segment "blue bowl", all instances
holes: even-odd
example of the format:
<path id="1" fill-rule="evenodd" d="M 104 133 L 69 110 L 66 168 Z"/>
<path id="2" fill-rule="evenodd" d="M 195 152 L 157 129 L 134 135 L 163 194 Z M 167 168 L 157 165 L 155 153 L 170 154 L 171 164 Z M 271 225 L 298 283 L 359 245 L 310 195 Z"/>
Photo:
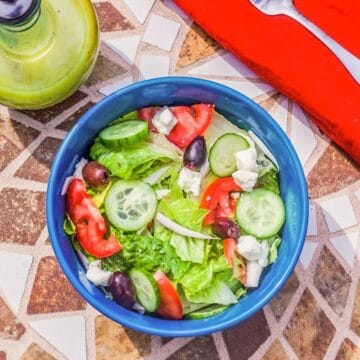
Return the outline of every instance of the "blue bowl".
<path id="1" fill-rule="evenodd" d="M 226 329 L 250 317 L 263 308 L 279 291 L 292 273 L 302 249 L 306 233 L 308 218 L 308 198 L 306 180 L 298 157 L 286 135 L 268 113 L 250 99 L 238 92 L 220 84 L 200 79 L 180 77 L 168 77 L 139 82 L 120 90 L 98 103 L 85 113 L 72 129 L 62 144 L 53 163 L 49 180 L 46 203 L 47 222 L 52 245 L 57 258 L 66 276 L 73 286 L 89 303 L 106 316 L 123 325 L 138 331 L 166 337 L 199 336 Z M 75 165 L 82 156 L 86 157 L 92 143 L 98 132 L 110 122 L 120 116 L 136 109 L 152 105 L 172 105 L 200 103 L 214 103 L 217 111 L 239 127 L 252 130 L 271 149 L 280 166 L 281 193 L 286 206 L 286 221 L 282 231 L 282 242 L 277 261 L 264 272 L 260 286 L 251 292 L 237 304 L 231 307 L 222 313 L 206 319 L 173 321 L 139 314 L 121 307 L 107 298 L 102 291 L 87 280 L 84 269 L 76 256 L 69 240 L 63 230 L 65 207 L 65 198 L 60 194 L 65 179 L 73 173 Z"/>

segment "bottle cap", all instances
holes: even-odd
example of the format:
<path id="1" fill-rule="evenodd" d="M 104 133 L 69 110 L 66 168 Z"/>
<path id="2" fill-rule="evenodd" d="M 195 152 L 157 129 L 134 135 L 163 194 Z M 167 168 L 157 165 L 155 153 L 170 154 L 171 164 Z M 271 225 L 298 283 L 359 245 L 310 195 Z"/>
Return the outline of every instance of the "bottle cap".
<path id="1" fill-rule="evenodd" d="M 11 25 L 18 24 L 25 21 L 29 17 L 34 13 L 37 8 L 39 4 L 39 0 L 0 0 L 0 24 Z"/>

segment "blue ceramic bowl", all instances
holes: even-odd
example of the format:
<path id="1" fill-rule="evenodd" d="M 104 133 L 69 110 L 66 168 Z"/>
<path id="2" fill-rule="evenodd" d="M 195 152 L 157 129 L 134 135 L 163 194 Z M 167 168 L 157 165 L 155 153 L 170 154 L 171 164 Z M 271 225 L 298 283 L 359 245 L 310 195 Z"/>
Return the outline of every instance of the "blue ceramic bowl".
<path id="1" fill-rule="evenodd" d="M 62 144 L 53 163 L 48 186 L 46 209 L 48 228 L 52 245 L 58 260 L 66 276 L 73 286 L 89 303 L 106 316 L 123 325 L 138 331 L 168 337 L 194 336 L 207 334 L 227 328 L 247 319 L 265 306 L 278 292 L 290 276 L 302 250 L 308 222 L 308 199 L 307 188 L 303 170 L 295 150 L 282 130 L 268 113 L 250 99 L 236 91 L 217 83 L 199 79 L 180 77 L 168 77 L 139 82 L 118 91 L 97 104 L 87 111 L 72 129 Z M 139 314 L 126 309 L 107 299 L 102 291 L 87 280 L 83 267 L 77 258 L 69 240 L 63 230 L 65 199 L 60 193 L 65 179 L 73 173 L 75 165 L 82 156 L 87 157 L 89 149 L 98 132 L 110 122 L 120 116 L 136 109 L 152 105 L 172 105 L 200 103 L 214 103 L 217 111 L 239 127 L 252 130 L 271 150 L 278 161 L 280 168 L 281 194 L 285 202 L 286 212 L 286 221 L 282 231 L 283 240 L 280 249 L 278 259 L 263 275 L 260 287 L 251 292 L 237 304 L 220 314 L 206 319 L 173 321 Z"/>

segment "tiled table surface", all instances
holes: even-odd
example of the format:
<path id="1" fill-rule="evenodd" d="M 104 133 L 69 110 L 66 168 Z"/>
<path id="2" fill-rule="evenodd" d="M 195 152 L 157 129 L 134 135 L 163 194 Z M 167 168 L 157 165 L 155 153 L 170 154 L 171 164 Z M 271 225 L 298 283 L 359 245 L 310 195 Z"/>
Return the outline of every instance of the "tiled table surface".
<path id="1" fill-rule="evenodd" d="M 315 127 L 300 107 L 263 82 L 258 77 L 206 35 L 170 1 L 140 0 L 107 0 L 95 3 L 102 32 L 101 53 L 94 73 L 84 86 L 67 101 L 48 110 L 19 112 L 0 107 L 0 359 L 66 359 L 75 360 L 94 359 L 103 360 L 120 359 L 126 360 L 144 358 L 156 360 L 167 359 L 233 359 L 360 359 L 360 297 L 358 252 L 360 225 L 360 168 L 354 164 Z M 168 74 L 194 76 L 215 80 L 243 92 L 269 111 L 287 133 L 299 154 L 307 176 L 310 194 L 310 222 L 305 247 L 295 272 L 278 296 L 262 311 L 246 322 L 223 332 L 200 338 L 167 339 L 140 334 L 120 326 L 102 316 L 90 306 L 72 289 L 59 268 L 49 243 L 44 214 L 44 200 L 49 169 L 55 153 L 66 133 L 88 107 L 115 90 L 135 81 Z"/>

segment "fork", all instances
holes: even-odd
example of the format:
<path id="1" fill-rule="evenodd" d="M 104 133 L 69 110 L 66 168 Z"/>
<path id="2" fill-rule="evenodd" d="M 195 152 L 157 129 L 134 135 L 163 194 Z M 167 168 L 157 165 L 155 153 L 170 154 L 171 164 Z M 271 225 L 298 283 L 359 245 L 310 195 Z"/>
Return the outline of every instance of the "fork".
<path id="1" fill-rule="evenodd" d="M 328 35 L 299 12 L 295 7 L 292 0 L 249 0 L 256 8 L 265 14 L 270 15 L 278 15 L 283 14 L 295 20 L 302 25 L 321 41 L 331 50 L 344 66 L 356 81 L 360 84 L 360 59 L 355 56 Z"/>

